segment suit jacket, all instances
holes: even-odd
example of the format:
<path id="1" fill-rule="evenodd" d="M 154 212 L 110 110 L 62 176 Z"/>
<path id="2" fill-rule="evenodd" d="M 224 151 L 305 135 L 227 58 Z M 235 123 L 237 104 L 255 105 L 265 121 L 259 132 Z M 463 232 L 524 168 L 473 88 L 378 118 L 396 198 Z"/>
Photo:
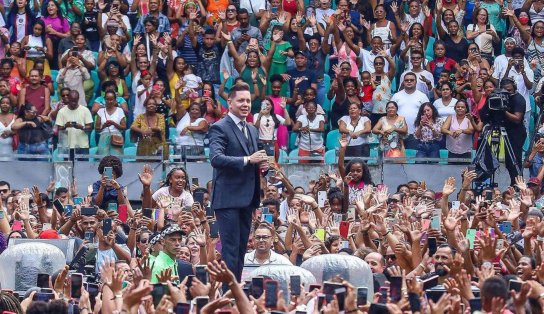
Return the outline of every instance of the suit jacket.
<path id="1" fill-rule="evenodd" d="M 213 176 L 212 210 L 228 208 L 245 208 L 249 207 L 258 208 L 260 200 L 260 175 L 258 165 L 248 164 L 244 166 L 244 157 L 249 156 L 258 150 L 257 146 L 258 132 L 256 128 L 251 125 L 247 125 L 247 129 L 249 134 L 252 145 L 248 145 L 248 140 L 228 114 L 225 118 L 212 125 L 209 130 L 210 150 L 210 158 L 211 164 L 214 169 Z"/>

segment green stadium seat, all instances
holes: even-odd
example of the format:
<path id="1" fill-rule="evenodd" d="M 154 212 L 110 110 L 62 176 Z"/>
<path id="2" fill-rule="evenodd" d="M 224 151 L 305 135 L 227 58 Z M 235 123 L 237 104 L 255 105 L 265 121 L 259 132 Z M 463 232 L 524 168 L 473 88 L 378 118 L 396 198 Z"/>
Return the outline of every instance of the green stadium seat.
<path id="1" fill-rule="evenodd" d="M 434 48 L 435 38 L 433 37 L 429 37 L 425 53 L 425 57 L 428 59 L 433 60 L 434 58 Z"/>

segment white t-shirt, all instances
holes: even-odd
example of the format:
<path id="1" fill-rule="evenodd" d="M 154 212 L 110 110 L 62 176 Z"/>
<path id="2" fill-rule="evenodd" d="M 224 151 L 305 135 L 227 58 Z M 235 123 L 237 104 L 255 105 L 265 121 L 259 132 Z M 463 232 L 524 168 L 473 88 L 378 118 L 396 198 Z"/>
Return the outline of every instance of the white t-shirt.
<path id="1" fill-rule="evenodd" d="M 406 71 L 401 75 L 400 80 L 400 82 L 403 82 L 405 74 L 409 72 L 412 72 L 416 74 L 417 80 L 416 89 L 420 91 L 426 95 L 429 95 L 430 90 L 429 89 L 427 85 L 421 78 L 421 76 L 425 77 L 426 79 L 430 81 L 432 87 L 434 87 L 434 78 L 432 74 L 428 71 L 424 70 L 420 72 L 416 72 L 412 71 L 408 70 L 410 71 Z"/>
<path id="2" fill-rule="evenodd" d="M 139 115 L 145 113 L 145 110 L 144 103 L 147 98 L 150 94 L 151 90 L 151 85 L 148 89 L 148 91 L 143 93 L 139 96 L 136 94 L 135 104 L 133 114 L 134 119 Z M 146 89 L 144 85 L 138 85 L 136 92 L 138 93 L 141 91 L 147 90 Z"/>
<path id="3" fill-rule="evenodd" d="M 339 119 L 338 123 L 340 124 L 340 121 L 343 121 L 346 125 L 347 130 L 351 132 L 357 132 L 361 131 L 365 128 L 365 124 L 371 120 L 365 116 L 361 116 L 359 120 L 357 121 L 357 125 L 355 126 L 352 125 L 350 116 L 346 115 Z M 365 134 L 354 139 L 352 138 L 348 135 L 349 146 L 354 146 L 361 145 L 367 143 L 367 137 L 369 137 Z"/>
<path id="4" fill-rule="evenodd" d="M 130 35 L 131 30 L 131 26 L 129 18 L 125 15 L 122 15 L 122 20 L 123 22 L 126 26 L 129 33 Z M 108 22 L 108 17 L 107 13 L 102 13 L 102 28 L 104 29 L 108 28 L 106 26 L 107 20 Z M 124 32 L 123 32 L 121 27 L 119 26 L 116 33 L 117 35 L 122 36 L 124 35 Z"/>
<path id="5" fill-rule="evenodd" d="M 199 88 L 199 84 L 202 83 L 202 79 L 194 74 L 188 74 L 182 77 L 183 81 L 186 83 L 183 89 L 184 93 L 185 92 L 189 91 L 189 89 L 197 89 Z"/>
<path id="6" fill-rule="evenodd" d="M 17 14 L 16 17 L 16 21 L 15 21 L 17 29 L 16 39 L 19 43 L 20 42 L 22 41 L 26 34 L 25 35 L 27 28 L 26 26 L 27 22 L 27 17 L 26 13 L 22 14 Z"/>
<path id="7" fill-rule="evenodd" d="M 266 10 L 266 0 L 240 0 L 240 8 L 244 8 L 247 9 L 248 13 L 250 14 L 259 12 L 259 10 Z"/>
<path id="8" fill-rule="evenodd" d="M 494 71 L 492 74 L 493 78 L 497 79 L 499 80 L 504 74 L 508 65 L 508 62 L 511 57 L 507 57 L 507 56 L 503 54 L 496 57 L 493 65 Z M 524 65 L 525 69 L 531 69 L 529 64 L 526 58 L 524 58 Z"/>
<path id="9" fill-rule="evenodd" d="M 185 189 L 179 197 L 173 197 L 169 192 L 169 188 L 168 186 L 164 186 L 155 191 L 152 196 L 152 198 L 156 203 L 160 195 L 165 195 L 170 197 L 172 202 L 180 205 L 182 208 L 186 206 L 192 206 L 194 201 L 192 196 L 190 192 L 186 190 Z"/>
<path id="10" fill-rule="evenodd" d="M 318 8 L 315 10 L 316 14 L 316 21 L 324 26 L 326 25 L 325 18 L 324 20 L 324 15 L 331 16 L 336 13 L 335 12 L 334 10 L 330 8 L 325 10 L 320 8 Z"/>
<path id="11" fill-rule="evenodd" d="M 125 116 L 124 111 L 120 108 L 119 107 L 115 108 L 115 110 L 113 114 L 108 114 L 105 107 L 104 108 L 100 108 L 97 113 L 101 120 L 102 125 L 103 124 L 108 120 L 115 122 L 119 125 L 121 121 Z M 103 129 L 100 133 L 120 133 L 120 129 L 119 131 L 115 126 L 112 125 L 108 127 Z"/>
<path id="12" fill-rule="evenodd" d="M 371 51 L 361 48 L 360 50 L 359 57 L 362 61 L 363 65 L 363 71 L 367 71 L 371 73 L 371 74 L 375 72 L 374 63 L 374 59 L 379 55 Z M 389 69 L 389 62 L 385 58 L 384 73 L 387 73 Z M 390 49 L 386 50 L 387 55 L 391 57 Z"/>
<path id="13" fill-rule="evenodd" d="M 524 97 L 526 104 L 526 112 L 531 111 L 530 100 L 530 94 L 531 90 L 527 89 L 523 76 L 523 75 L 516 70 L 515 67 L 512 67 L 509 72 L 506 76 L 514 79 L 516 83 L 517 88 L 517 92 Z M 532 69 L 525 64 L 525 73 L 529 81 L 533 82 L 533 88 L 534 86 L 534 73 Z M 506 72 L 506 67 L 500 72 L 498 77 L 503 78 Z M 539 91 L 537 88 L 535 91 Z M 493 75 L 495 78 L 495 73 Z M 523 62 L 526 63 L 527 61 Z"/>
<path id="14" fill-rule="evenodd" d="M 452 98 L 450 102 L 449 102 L 447 106 L 444 106 L 442 97 L 435 100 L 433 104 L 436 108 L 438 112 L 439 117 L 444 119 L 451 115 L 455 115 L 455 104 L 456 104 L 458 100 L 456 98 Z"/>
<path id="15" fill-rule="evenodd" d="M 428 97 L 420 91 L 416 90 L 413 93 L 409 94 L 403 89 L 392 96 L 391 101 L 396 102 L 399 108 L 398 113 L 399 115 L 404 117 L 406 121 L 408 128 L 408 134 L 412 134 L 415 132 L 415 128 L 414 124 L 419 110 L 419 107 L 423 104 L 429 101 Z"/>
<path id="16" fill-rule="evenodd" d="M 322 132 L 316 132 L 304 133 L 300 132 L 299 141 L 299 148 L 308 151 L 312 151 L 320 149 L 323 147 L 323 142 Z M 316 115 L 313 121 L 309 121 L 307 115 L 303 115 L 298 117 L 297 121 L 300 122 L 302 127 L 307 127 L 308 125 L 310 129 L 315 129 L 319 128 L 320 123 L 325 121 L 323 115 Z"/>
<path id="17" fill-rule="evenodd" d="M 268 141 L 277 139 L 277 131 L 275 123 L 271 115 L 265 116 L 260 116 L 260 113 L 257 113 L 254 117 L 254 125 L 261 118 L 259 129 L 259 139 Z M 281 125 L 284 125 L 285 120 L 282 116 L 276 115 L 277 119 Z"/>
<path id="18" fill-rule="evenodd" d="M 198 118 L 192 123 L 189 114 L 190 113 L 186 113 L 178 123 L 176 127 L 176 140 L 177 144 L 187 146 L 204 146 L 204 139 L 206 134 L 199 132 L 187 132 L 184 136 L 180 135 L 184 128 L 188 126 L 198 126 L 202 121 L 206 122 L 205 118 Z"/>

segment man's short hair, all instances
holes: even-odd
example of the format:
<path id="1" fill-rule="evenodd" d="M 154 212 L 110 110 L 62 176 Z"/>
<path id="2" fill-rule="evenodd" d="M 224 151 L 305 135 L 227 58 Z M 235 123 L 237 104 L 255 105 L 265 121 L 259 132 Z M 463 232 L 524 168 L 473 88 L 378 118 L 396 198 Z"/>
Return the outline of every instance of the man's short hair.
<path id="1" fill-rule="evenodd" d="M 248 84 L 244 82 L 240 82 L 231 87 L 230 92 L 229 90 L 228 98 L 230 99 L 234 98 L 237 92 L 242 91 L 250 91 L 249 85 Z"/>
<path id="2" fill-rule="evenodd" d="M 68 189 L 64 187 L 58 187 L 60 188 L 56 189 L 55 193 L 55 197 L 56 195 L 57 197 L 61 195 L 60 194 L 64 193 L 68 193 Z"/>
<path id="3" fill-rule="evenodd" d="M 244 8 L 240 8 L 238 11 L 238 15 L 243 14 L 249 14 L 248 10 Z"/>
<path id="4" fill-rule="evenodd" d="M 407 72 L 404 76 L 404 79 L 402 80 L 405 80 L 407 76 L 412 76 L 416 78 L 417 80 L 417 75 L 413 72 L 409 71 L 411 72 Z"/>
<path id="5" fill-rule="evenodd" d="M 262 201 L 263 206 L 265 207 L 271 205 L 275 206 L 277 211 L 280 207 L 280 203 L 279 200 L 275 199 L 273 199 L 269 198 Z"/>
<path id="6" fill-rule="evenodd" d="M 259 223 L 261 224 L 257 225 L 253 231 L 253 235 L 254 234 L 258 231 L 256 230 L 262 229 L 260 230 L 265 230 L 269 231 L 272 236 L 273 234 L 273 229 L 272 231 L 270 227 L 268 227 L 270 226 L 264 223 Z"/>
<path id="7" fill-rule="evenodd" d="M 499 297 L 505 300 L 508 298 L 508 294 L 507 283 L 503 278 L 496 276 L 484 280 L 481 292 L 481 296 L 486 298 L 486 299 L 490 300 L 495 297 Z"/>
<path id="8" fill-rule="evenodd" d="M 10 188 L 11 190 L 11 188 L 10 184 L 6 181 L 0 181 L 0 186 L 7 185 L 9 190 Z"/>

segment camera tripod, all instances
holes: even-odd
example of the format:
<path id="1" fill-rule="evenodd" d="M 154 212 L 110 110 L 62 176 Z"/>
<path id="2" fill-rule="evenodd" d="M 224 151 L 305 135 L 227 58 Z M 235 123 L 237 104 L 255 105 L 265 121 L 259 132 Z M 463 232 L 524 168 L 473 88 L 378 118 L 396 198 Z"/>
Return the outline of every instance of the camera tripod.
<path id="1" fill-rule="evenodd" d="M 475 181 L 480 182 L 490 179 L 490 186 L 495 186 L 495 173 L 499 166 L 499 161 L 498 163 L 501 139 L 503 141 L 505 149 L 505 165 L 508 156 L 509 157 L 518 175 L 522 173 L 515 156 L 508 134 L 503 126 L 493 124 L 489 124 L 484 126 L 477 151 L 473 162 L 476 166 L 477 177 Z"/>

